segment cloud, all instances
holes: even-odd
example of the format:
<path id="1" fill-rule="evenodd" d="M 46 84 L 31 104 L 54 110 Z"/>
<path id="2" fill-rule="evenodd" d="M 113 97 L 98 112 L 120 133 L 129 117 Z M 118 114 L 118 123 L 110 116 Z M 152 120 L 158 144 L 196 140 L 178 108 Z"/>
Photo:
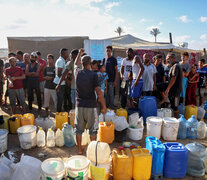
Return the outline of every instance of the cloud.
<path id="1" fill-rule="evenodd" d="M 176 36 L 175 39 L 175 43 L 179 43 L 188 41 L 191 37 L 192 36 L 187 35 L 183 35 L 181 36 Z"/>
<path id="2" fill-rule="evenodd" d="M 27 24 L 27 21 L 24 19 L 20 18 L 14 21 L 14 22 L 18 24 Z"/>
<path id="3" fill-rule="evenodd" d="M 112 3 L 108 3 L 105 7 L 106 12 L 112 11 L 111 10 L 112 8 L 120 5 L 120 3 L 118 2 L 110 2 Z"/>
<path id="4" fill-rule="evenodd" d="M 146 22 L 148 20 L 144 18 L 143 18 L 139 21 L 142 23 Z"/>
<path id="5" fill-rule="evenodd" d="M 199 41 L 193 40 L 189 42 L 189 47 L 190 49 L 203 50 L 203 48 L 207 48 L 207 41 L 206 40 L 204 41 Z"/>
<path id="6" fill-rule="evenodd" d="M 182 16 L 178 17 L 177 16 L 177 20 L 185 23 L 191 22 L 193 20 L 187 19 L 189 18 L 185 15 Z"/>
<path id="7" fill-rule="evenodd" d="M 207 22 L 207 17 L 202 17 L 204 16 L 200 17 L 200 21 L 203 22 Z"/>
<path id="8" fill-rule="evenodd" d="M 92 2 L 98 3 L 103 1 L 105 0 L 65 0 L 65 3 L 69 4 L 73 4 L 84 5 L 94 3 Z M 56 1 L 58 0 L 54 0 L 52 1 Z"/>
<path id="9" fill-rule="evenodd" d="M 201 40 L 206 40 L 207 38 L 207 34 L 202 34 L 200 37 Z"/>
<path id="10" fill-rule="evenodd" d="M 152 29 L 157 28 L 159 29 L 159 26 L 151 26 L 146 28 L 147 31 L 151 31 Z"/>
<path id="11" fill-rule="evenodd" d="M 158 24 L 159 26 L 163 25 L 163 22 L 161 20 Z"/>

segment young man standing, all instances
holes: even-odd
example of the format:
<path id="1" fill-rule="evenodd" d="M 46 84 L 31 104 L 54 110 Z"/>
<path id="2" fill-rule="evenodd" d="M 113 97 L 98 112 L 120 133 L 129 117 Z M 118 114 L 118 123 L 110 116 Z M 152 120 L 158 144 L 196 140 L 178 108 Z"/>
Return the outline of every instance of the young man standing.
<path id="1" fill-rule="evenodd" d="M 55 109 L 56 109 L 57 105 L 57 96 L 56 91 L 55 89 L 56 85 L 53 81 L 55 76 L 55 71 L 54 60 L 54 56 L 52 54 L 48 54 L 47 57 L 48 65 L 44 68 L 43 72 L 43 76 L 45 80 L 44 93 L 44 105 L 46 112 L 47 117 L 48 115 L 48 111 L 50 99 L 52 97 Z"/>
<path id="2" fill-rule="evenodd" d="M 16 99 L 17 97 L 19 101 L 21 106 L 24 114 L 26 110 L 25 98 L 25 94 L 24 93 L 22 80 L 25 78 L 25 74 L 24 73 L 20 67 L 16 66 L 16 58 L 12 57 L 10 58 L 9 59 L 10 67 L 9 67 L 5 70 L 5 74 L 8 80 L 8 91 L 11 108 L 12 114 L 15 114 L 16 106 Z"/>
<path id="3" fill-rule="evenodd" d="M 107 74 L 108 74 L 109 80 L 108 78 L 107 88 L 107 92 L 106 103 L 108 108 L 114 109 L 114 87 L 118 86 L 117 85 L 118 77 L 117 60 L 112 55 L 112 46 L 108 46 L 107 45 L 106 50 L 107 57 L 103 59 L 103 64 L 105 65 Z"/>
<path id="4" fill-rule="evenodd" d="M 0 107 L 3 103 L 3 92 L 4 78 L 3 72 L 4 70 L 4 64 L 3 60 L 0 59 Z"/>
<path id="5" fill-rule="evenodd" d="M 188 76 L 190 71 L 191 70 L 190 65 L 188 61 L 189 57 L 189 53 L 187 52 L 185 52 L 181 54 L 181 61 L 179 63 L 182 69 L 185 69 L 186 73 L 186 76 Z"/>

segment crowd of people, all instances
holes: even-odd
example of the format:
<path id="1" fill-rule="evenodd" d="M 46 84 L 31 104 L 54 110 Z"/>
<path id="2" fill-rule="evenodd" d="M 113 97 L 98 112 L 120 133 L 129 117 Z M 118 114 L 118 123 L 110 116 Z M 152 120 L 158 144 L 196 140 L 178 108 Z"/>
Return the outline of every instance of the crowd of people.
<path id="1" fill-rule="evenodd" d="M 192 104 L 197 105 L 201 105 L 207 88 L 207 66 L 204 59 L 200 59 L 198 64 L 189 65 L 189 54 L 186 52 L 181 54 L 181 61 L 177 62 L 175 53 L 168 53 L 165 59 L 160 53 L 151 59 L 147 53 L 143 55 L 143 59 L 137 55 L 133 49 L 129 48 L 126 52 L 126 57 L 121 61 L 120 78 L 120 82 L 116 58 L 112 56 L 112 46 L 106 46 L 106 56 L 102 61 L 94 60 L 84 52 L 83 48 L 72 50 L 69 54 L 68 49 L 64 48 L 60 49 L 60 57 L 55 61 L 53 54 L 47 54 L 47 60 L 41 59 L 41 52 L 24 53 L 19 50 L 16 54 L 12 52 L 8 54 L 8 62 L 0 59 L 0 104 L 7 104 L 7 97 L 9 97 L 12 115 L 16 113 L 16 107 L 22 107 L 23 114 L 28 110 L 32 112 L 35 91 L 37 100 L 38 110 L 41 111 L 43 105 L 47 116 L 49 114 L 50 100 L 53 99 L 53 104 L 57 112 L 68 111 L 75 108 L 76 115 L 75 119 L 78 151 L 82 155 L 81 138 L 87 122 L 91 139 L 92 140 L 96 139 L 95 119 L 100 112 L 105 113 L 107 108 L 115 109 L 114 102 L 115 87 L 119 84 L 120 86 L 121 106 L 124 108 L 129 107 L 137 108 L 139 102 L 139 98 L 143 96 L 156 96 L 159 101 L 160 106 L 170 105 L 174 112 L 174 116 L 178 118 L 178 105 L 182 103 L 186 105 Z M 3 93 L 3 87 L 5 83 L 6 89 Z M 26 103 L 26 97 L 28 100 L 28 107 Z"/>

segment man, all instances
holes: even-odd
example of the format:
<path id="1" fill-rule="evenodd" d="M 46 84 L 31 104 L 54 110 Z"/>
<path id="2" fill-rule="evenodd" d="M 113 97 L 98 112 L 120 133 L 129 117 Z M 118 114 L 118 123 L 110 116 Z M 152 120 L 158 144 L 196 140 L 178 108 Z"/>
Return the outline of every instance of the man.
<path id="1" fill-rule="evenodd" d="M 57 60 L 55 64 L 55 72 L 56 74 L 53 82 L 57 85 L 58 85 L 60 79 L 62 74 L 63 74 L 66 68 L 66 60 L 67 60 L 69 56 L 68 49 L 64 48 L 63 47 L 60 51 L 60 56 Z M 64 98 L 65 81 L 63 80 L 61 83 L 61 84 L 58 90 L 57 91 L 57 112 L 61 112 L 62 110 L 62 106 Z"/>
<path id="2" fill-rule="evenodd" d="M 4 78 L 3 72 L 4 70 L 4 64 L 3 60 L 0 59 L 0 107 L 2 105 L 3 101 L 2 97 L 3 99 L 3 92 Z"/>
<path id="3" fill-rule="evenodd" d="M 12 114 L 15 114 L 16 108 L 16 99 L 17 97 L 19 101 L 21 106 L 24 114 L 26 110 L 25 98 L 25 94 L 24 93 L 22 80 L 25 78 L 25 74 L 24 73 L 20 67 L 16 66 L 16 58 L 12 57 L 10 58 L 9 59 L 10 67 L 9 67 L 5 70 L 5 74 L 8 80 L 8 91 L 11 108 Z"/>
<path id="4" fill-rule="evenodd" d="M 197 91 L 197 95 L 199 98 L 199 105 L 200 107 L 203 103 L 203 101 L 206 89 L 207 89 L 207 67 L 204 67 L 205 61 L 205 59 L 200 59 L 198 63 L 198 67 L 197 71 L 199 74 L 200 79 L 199 77 L 199 79 Z"/>
<path id="5" fill-rule="evenodd" d="M 20 66 L 24 72 L 24 74 L 26 70 L 26 66 L 29 64 L 30 58 L 30 57 L 29 53 L 24 53 L 23 58 L 23 62 L 21 66 Z M 27 92 L 26 94 L 27 86 L 27 76 L 24 80 L 23 78 L 23 86 L 25 93 L 26 96 Z"/>
<path id="6" fill-rule="evenodd" d="M 145 71 L 144 69 L 143 78 L 143 95 L 146 96 L 150 96 L 152 95 L 152 91 L 155 90 L 156 90 L 156 75 L 157 71 L 155 66 L 154 65 L 150 63 L 149 55 L 146 53 L 143 55 L 144 65 L 143 64 Z"/>
<path id="7" fill-rule="evenodd" d="M 169 74 L 169 83 L 167 88 L 165 92 L 165 95 L 168 96 L 170 101 L 171 107 L 173 109 L 174 113 L 174 117 L 177 118 L 178 118 L 178 109 L 180 93 L 182 92 L 182 83 L 183 75 L 181 66 L 177 63 L 176 62 L 176 58 L 175 54 L 169 52 L 166 58 L 166 59 L 171 65 L 170 71 Z"/>
<path id="8" fill-rule="evenodd" d="M 76 102 L 75 117 L 76 135 L 76 139 L 78 147 L 78 154 L 83 154 L 81 143 L 82 138 L 82 134 L 84 131 L 87 122 L 91 141 L 96 140 L 96 136 L 97 132 L 95 128 L 95 120 L 97 116 L 97 112 L 96 109 L 97 105 L 95 91 L 97 95 L 100 102 L 102 106 L 103 111 L 102 109 L 103 114 L 105 114 L 107 110 L 102 92 L 99 86 L 97 73 L 90 71 L 91 67 L 91 57 L 86 55 L 81 58 L 82 53 L 83 55 L 84 49 L 80 49 L 79 53 L 75 61 L 75 67 L 74 74 L 75 72 L 76 92 Z M 84 69 L 79 68 L 80 63 L 82 64 L 83 68 Z"/>
<path id="9" fill-rule="evenodd" d="M 179 63 L 181 67 L 181 68 L 186 70 L 186 76 L 188 76 L 190 71 L 191 70 L 190 65 L 188 62 L 189 57 L 189 53 L 187 52 L 185 52 L 181 54 L 181 61 Z"/>
<path id="10" fill-rule="evenodd" d="M 36 52 L 32 52 L 30 58 L 30 63 L 27 65 L 25 73 L 27 77 L 27 82 L 28 96 L 29 110 L 32 110 L 32 103 L 34 99 L 33 89 L 34 91 L 35 89 L 36 97 L 37 97 L 38 109 L 40 111 L 42 106 L 42 102 L 41 98 L 40 89 L 39 77 L 40 67 L 38 63 L 36 62 L 37 58 L 37 56 Z"/>
<path id="11" fill-rule="evenodd" d="M 41 53 L 38 51 L 36 52 L 37 56 L 37 63 L 39 64 L 40 68 L 39 76 L 40 86 L 40 90 L 42 97 L 41 97 L 44 101 L 44 90 L 45 80 L 43 76 L 43 72 L 42 74 L 44 68 L 46 67 L 46 61 L 43 59 L 41 59 Z"/>
<path id="12" fill-rule="evenodd" d="M 98 71 L 98 61 L 96 60 L 92 60 L 91 65 L 91 67 L 92 71 L 93 71 L 97 73 Z"/>
<path id="13" fill-rule="evenodd" d="M 25 54 L 21 51 L 17 51 L 16 53 L 17 57 L 16 57 L 18 61 L 17 63 L 22 63 L 23 61 L 23 54 Z"/>
<path id="14" fill-rule="evenodd" d="M 118 86 L 117 85 L 118 77 L 117 60 L 112 55 L 112 46 L 108 46 L 107 45 L 106 50 L 107 57 L 103 59 L 103 64 L 105 65 L 107 74 L 108 74 L 109 79 L 107 81 L 107 90 L 106 103 L 108 108 L 114 109 L 114 87 Z"/>
<path id="15" fill-rule="evenodd" d="M 47 117 L 48 115 L 48 111 L 50 99 L 52 97 L 55 109 L 56 109 L 57 105 L 57 96 L 56 91 L 55 89 L 56 85 L 53 81 L 55 76 L 55 71 L 54 60 L 54 56 L 52 54 L 48 54 L 47 57 L 48 65 L 44 68 L 43 72 L 43 76 L 45 80 L 44 93 L 44 105 L 46 112 Z"/>
<path id="16" fill-rule="evenodd" d="M 121 86 L 121 104 L 122 108 L 125 108 L 127 103 L 127 98 L 129 83 L 129 79 L 128 77 L 130 72 L 132 72 L 132 62 L 134 57 L 134 53 L 133 49 L 130 48 L 126 51 L 127 57 L 122 60 L 121 67 L 120 76 L 122 81 Z"/>

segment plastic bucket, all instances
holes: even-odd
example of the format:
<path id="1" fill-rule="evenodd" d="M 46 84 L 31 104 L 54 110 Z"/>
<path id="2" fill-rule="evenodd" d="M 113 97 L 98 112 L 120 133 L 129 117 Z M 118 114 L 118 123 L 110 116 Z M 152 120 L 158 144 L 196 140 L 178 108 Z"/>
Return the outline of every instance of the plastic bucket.
<path id="1" fill-rule="evenodd" d="M 87 180 L 88 178 L 88 173 L 89 165 L 90 161 L 84 156 L 78 155 L 76 156 L 74 156 L 68 159 L 67 163 L 66 161 L 67 174 L 69 178 L 69 179 L 74 180 Z"/>
<path id="2" fill-rule="evenodd" d="M 167 141 L 176 141 L 177 139 L 178 130 L 179 126 L 179 122 L 176 118 L 172 118 L 168 117 L 169 118 L 163 118 L 163 123 L 164 121 L 163 125 L 162 134 L 163 139 Z"/>
<path id="3" fill-rule="evenodd" d="M 42 179 L 44 180 L 53 179 L 58 180 L 62 180 L 63 177 L 64 179 L 65 171 L 65 166 L 63 161 L 56 158 L 52 158 L 48 159 L 42 162 L 41 168 L 42 174 Z"/>
<path id="4" fill-rule="evenodd" d="M 153 136 L 159 139 L 160 139 L 161 134 L 162 120 L 163 122 L 162 118 L 154 116 L 151 116 L 147 118 L 147 136 Z"/>
<path id="5" fill-rule="evenodd" d="M 8 130 L 4 129 L 0 129 L 0 153 L 2 153 L 6 151 L 7 150 L 7 146 L 8 134 Z"/>
<path id="6" fill-rule="evenodd" d="M 143 128 L 130 128 L 129 126 L 128 131 L 128 137 L 133 140 L 141 140 L 143 136 Z"/>
<path id="7" fill-rule="evenodd" d="M 26 125 L 24 126 L 23 126 L 17 129 L 19 139 L 21 148 L 24 149 L 29 149 L 35 146 L 36 146 L 36 126 L 32 125 Z"/>

